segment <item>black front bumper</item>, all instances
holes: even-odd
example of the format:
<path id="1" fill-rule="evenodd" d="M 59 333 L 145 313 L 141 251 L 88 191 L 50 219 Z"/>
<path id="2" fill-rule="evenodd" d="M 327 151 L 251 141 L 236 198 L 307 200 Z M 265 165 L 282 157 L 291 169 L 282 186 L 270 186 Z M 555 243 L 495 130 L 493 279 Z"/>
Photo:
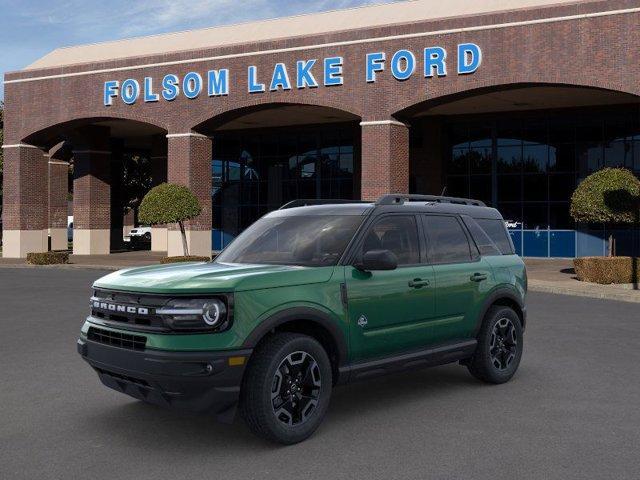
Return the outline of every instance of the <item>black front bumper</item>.
<path id="1" fill-rule="evenodd" d="M 78 352 L 97 372 L 101 381 L 106 386 L 141 400 L 158 405 L 197 412 L 215 414 L 220 421 L 232 422 L 239 397 L 242 378 L 251 350 L 204 352 L 178 352 L 147 350 L 138 351 L 106 345 L 85 339 L 79 339 L 77 343 Z M 245 357 L 242 365 L 229 366 L 229 357 Z"/>

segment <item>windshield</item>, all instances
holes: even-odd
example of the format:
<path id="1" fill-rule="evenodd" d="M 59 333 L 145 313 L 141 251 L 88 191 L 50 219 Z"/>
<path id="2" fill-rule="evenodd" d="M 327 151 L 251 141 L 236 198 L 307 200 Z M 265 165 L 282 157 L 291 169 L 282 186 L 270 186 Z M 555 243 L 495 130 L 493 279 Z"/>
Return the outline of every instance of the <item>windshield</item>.
<path id="1" fill-rule="evenodd" d="M 360 216 L 311 215 L 307 216 L 288 216 L 264 217 L 253 224 L 240 235 L 217 257 L 216 262 L 224 263 L 272 264 L 310 266 L 331 266 L 336 264 L 364 217 Z"/>

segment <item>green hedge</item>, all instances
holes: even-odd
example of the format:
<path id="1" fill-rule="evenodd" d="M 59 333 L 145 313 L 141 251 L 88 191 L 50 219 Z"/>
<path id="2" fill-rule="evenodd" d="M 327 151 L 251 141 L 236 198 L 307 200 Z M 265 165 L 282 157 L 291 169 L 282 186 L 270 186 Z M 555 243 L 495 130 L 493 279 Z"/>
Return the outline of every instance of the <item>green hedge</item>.
<path id="1" fill-rule="evenodd" d="M 182 262 L 206 262 L 211 260 L 211 257 L 199 256 L 173 256 L 169 257 L 163 257 L 160 261 L 161 264 L 177 263 Z"/>
<path id="2" fill-rule="evenodd" d="M 33 265 L 42 265 L 63 264 L 67 264 L 69 260 L 69 252 L 52 251 L 47 252 L 35 253 L 27 253 L 27 263 Z"/>
<path id="3" fill-rule="evenodd" d="M 602 284 L 613 284 L 632 283 L 640 280 L 640 258 L 633 259 L 632 257 L 583 257 L 574 259 L 574 266 L 578 280 Z M 636 273 L 635 278 L 633 272 L 635 262 Z"/>

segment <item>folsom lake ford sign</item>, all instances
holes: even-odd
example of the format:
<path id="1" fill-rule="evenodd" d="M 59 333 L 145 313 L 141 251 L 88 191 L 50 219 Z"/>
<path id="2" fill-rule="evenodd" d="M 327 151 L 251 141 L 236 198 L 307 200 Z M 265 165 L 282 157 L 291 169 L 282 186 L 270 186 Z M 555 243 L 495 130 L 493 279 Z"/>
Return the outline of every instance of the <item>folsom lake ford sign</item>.
<path id="1" fill-rule="evenodd" d="M 141 80 L 130 78 L 123 80 L 111 80 L 104 82 L 103 96 L 104 106 L 111 106 L 118 97 L 124 104 L 132 105 L 138 102 L 148 103 L 162 101 L 171 101 L 182 95 L 189 99 L 195 99 L 202 95 L 213 97 L 229 95 L 231 90 L 229 69 L 217 69 L 204 72 L 190 71 L 181 78 L 177 74 L 170 73 L 161 78 L 146 77 Z M 298 60 L 290 71 L 284 63 L 276 63 L 270 71 L 261 71 L 255 66 L 248 66 L 246 76 L 246 88 L 248 93 L 259 94 L 267 91 L 286 91 L 294 88 L 298 89 L 339 86 L 344 84 L 344 70 L 350 67 L 340 55 L 321 59 Z M 373 83 L 388 69 L 392 77 L 399 81 L 407 80 L 416 74 L 419 62 L 414 52 L 401 48 L 388 59 L 385 52 L 368 53 L 365 57 L 365 82 Z M 424 48 L 421 54 L 421 75 L 426 78 L 448 76 L 447 50 L 438 46 Z M 459 75 L 475 73 L 482 63 L 482 52 L 479 46 L 473 43 L 462 43 L 457 46 L 456 70 Z"/>

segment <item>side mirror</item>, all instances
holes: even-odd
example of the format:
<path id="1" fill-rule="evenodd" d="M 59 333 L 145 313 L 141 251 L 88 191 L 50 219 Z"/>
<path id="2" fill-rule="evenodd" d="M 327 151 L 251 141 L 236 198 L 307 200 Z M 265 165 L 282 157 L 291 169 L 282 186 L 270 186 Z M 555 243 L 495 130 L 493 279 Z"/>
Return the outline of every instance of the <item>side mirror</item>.
<path id="1" fill-rule="evenodd" d="M 393 270 L 397 268 L 398 262 L 396 255 L 392 252 L 388 250 L 372 250 L 365 252 L 361 259 L 354 267 L 363 271 L 374 271 Z"/>

